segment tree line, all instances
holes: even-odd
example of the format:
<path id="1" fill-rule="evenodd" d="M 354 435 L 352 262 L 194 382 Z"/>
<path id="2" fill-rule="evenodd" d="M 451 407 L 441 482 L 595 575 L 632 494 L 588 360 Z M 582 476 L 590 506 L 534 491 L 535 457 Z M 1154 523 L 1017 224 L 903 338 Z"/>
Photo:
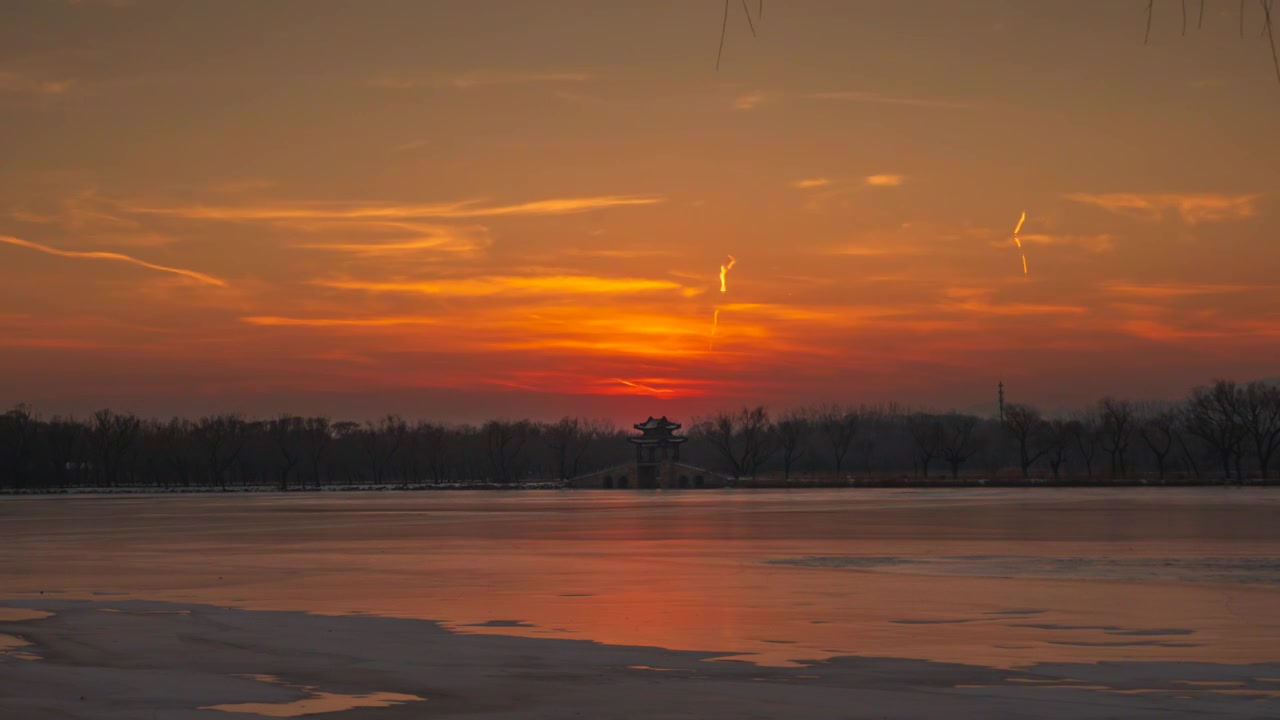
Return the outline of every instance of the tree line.
<path id="1" fill-rule="evenodd" d="M 1195 390 L 1176 402 L 1136 402 L 1108 397 L 1068 417 L 1046 417 L 1030 405 L 1008 404 L 1000 417 L 916 411 L 897 405 L 824 405 L 771 414 L 766 407 L 748 407 L 694 419 L 688 430 L 683 459 L 744 482 L 838 484 L 904 479 L 922 481 L 971 479 L 1087 483 L 1130 481 L 1197 482 L 1264 480 L 1280 474 L 1280 387 L 1258 382 L 1242 384 L 1223 380 Z M 390 417 L 362 423 L 286 415 L 256 420 L 232 414 L 162 421 L 102 409 L 87 418 L 43 417 L 21 404 L 0 416 L 0 489 L 32 490 L 80 487 L 275 487 L 283 490 L 359 485 L 432 485 L 560 480 L 630 461 L 634 456 L 625 431 L 608 421 L 567 417 L 558 421 L 494 420 L 478 425 L 452 425 Z"/>
<path id="2" fill-rule="evenodd" d="M 1094 483 L 1122 481 L 1197 482 L 1264 480 L 1280 475 L 1280 387 L 1264 382 L 1239 383 L 1223 380 L 1193 390 L 1187 398 L 1171 402 L 1137 402 L 1108 397 L 1070 416 L 1048 418 L 1029 404 L 1008 404 L 998 417 L 984 418 L 968 414 L 912 411 L 892 404 L 871 406 L 826 405 L 787 412 L 774 418 L 764 406 L 718 413 L 695 424 L 690 434 L 692 454 L 699 461 L 713 463 L 738 479 L 778 474 L 784 480 L 833 474 L 839 480 L 893 476 L 925 480 L 938 477 L 1064 481 Z"/>

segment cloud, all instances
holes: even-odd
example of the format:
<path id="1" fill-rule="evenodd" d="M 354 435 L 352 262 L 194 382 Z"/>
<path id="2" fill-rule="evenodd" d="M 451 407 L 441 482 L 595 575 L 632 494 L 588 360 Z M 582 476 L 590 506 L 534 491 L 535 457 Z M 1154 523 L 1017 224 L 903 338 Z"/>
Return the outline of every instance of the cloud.
<path id="1" fill-rule="evenodd" d="M 358 222 L 324 221 L 310 222 L 304 221 L 293 225 L 301 230 L 313 232 L 335 231 L 349 234 L 353 224 L 365 232 L 381 232 L 386 231 L 409 233 L 406 238 L 384 242 L 292 242 L 290 247 L 346 253 L 370 257 L 377 256 L 400 255 L 426 250 L 464 255 L 475 254 L 489 247 L 491 241 L 487 234 L 488 229 L 482 226 L 460 227 L 439 226 L 414 222 Z"/>
<path id="2" fill-rule="evenodd" d="M 13 71 L 0 71 L 0 94 L 7 94 L 45 96 L 55 96 L 65 94 L 73 84 L 71 80 L 55 80 L 38 76 L 30 73 Z"/>
<path id="3" fill-rule="evenodd" d="M 767 99 L 763 92 L 757 90 L 737 97 L 732 104 L 735 110 L 750 110 L 755 108 L 762 104 Z"/>
<path id="4" fill-rule="evenodd" d="M 407 152 L 423 148 L 430 144 L 430 140 L 420 139 L 405 142 L 395 146 L 391 149 L 395 152 Z"/>
<path id="5" fill-rule="evenodd" d="M 260 192 L 274 188 L 278 183 L 273 180 L 262 178 L 243 178 L 241 179 L 229 180 L 213 183 L 209 188 L 215 192 L 232 194 Z"/>
<path id="6" fill-rule="evenodd" d="M 593 79 L 592 74 L 581 72 L 538 72 L 499 70 L 475 70 L 449 78 L 449 84 L 458 88 L 469 88 L 499 85 L 550 83 L 581 83 Z"/>
<path id="7" fill-rule="evenodd" d="M 902 185 L 904 181 L 903 175 L 885 174 L 868 175 L 865 179 L 867 185 L 878 187 L 896 187 Z"/>
<path id="8" fill-rule="evenodd" d="M 200 220 L 247 221 L 300 220 L 458 219 L 488 217 L 561 215 L 620 207 L 650 205 L 665 202 L 665 198 L 652 196 L 598 196 L 590 197 L 557 198 L 505 205 L 478 206 L 478 200 L 426 205 L 402 205 L 317 203 L 292 205 L 131 207 L 130 212 Z"/>
<path id="9" fill-rule="evenodd" d="M 1103 290 L 1110 293 L 1143 298 L 1171 298 L 1248 292 L 1258 290 L 1273 290 L 1272 286 L 1209 284 L 1150 284 L 1144 285 L 1120 283 L 1111 283 L 1103 286 Z"/>
<path id="10" fill-rule="evenodd" d="M 1122 322 L 1117 325 L 1118 329 L 1127 334 L 1144 339 L 1158 341 L 1187 340 L 1199 340 L 1225 337 L 1228 333 L 1218 330 L 1200 330 L 1175 327 L 1171 325 L 1153 320 L 1144 320 L 1136 319 Z"/>
<path id="11" fill-rule="evenodd" d="M 446 87 L 459 89 L 511 85 L 581 83 L 594 79 L 593 74 L 582 72 L 526 71 L 493 69 L 479 69 L 448 77 L 421 78 L 394 74 L 385 74 L 372 79 L 369 83 L 377 87 L 392 89 L 410 89 L 422 87 Z"/>
<path id="12" fill-rule="evenodd" d="M 1076 246 L 1091 252 L 1100 253 L 1111 252 L 1115 247 L 1115 238 L 1108 234 L 1078 235 L 1059 235 L 1040 233 L 1038 234 L 1023 234 L 1019 236 L 1023 244 L 1042 245 Z M 992 247 L 1016 247 L 1015 241 L 1010 238 L 991 242 Z"/>
<path id="13" fill-rule="evenodd" d="M 875 92 L 855 91 L 830 91 L 807 94 L 801 97 L 807 99 L 829 101 L 843 101 L 861 103 L 897 105 L 924 108 L 951 109 L 958 109 L 975 107 L 972 103 L 952 100 L 886 96 Z"/>
<path id="14" fill-rule="evenodd" d="M 551 275 L 547 276 L 501 276 L 423 281 L 394 281 L 388 282 L 345 280 L 316 280 L 313 284 L 330 288 L 378 293 L 400 293 L 473 297 L 510 293 L 537 294 L 608 294 L 676 290 L 682 289 L 681 285 L 671 281 L 634 278 L 609 278 L 593 276 Z"/>
<path id="15" fill-rule="evenodd" d="M 809 189 L 823 187 L 830 185 L 832 181 L 824 177 L 801 179 L 793 182 L 792 187 L 799 189 Z"/>
<path id="16" fill-rule="evenodd" d="M 1204 222 L 1226 221 L 1250 218 L 1257 214 L 1256 204 L 1261 194 L 1250 194 L 1230 195 L 1210 193 L 1181 194 L 1177 193 L 1104 193 L 1100 194 L 1084 193 L 1069 193 L 1063 197 L 1069 200 L 1094 206 L 1113 212 L 1155 220 L 1162 219 L 1173 211 L 1186 224 L 1192 225 Z"/>
<path id="17" fill-rule="evenodd" d="M 276 316 L 247 316 L 240 318 L 242 322 L 258 326 L 315 327 L 388 327 L 412 325 L 430 325 L 439 323 L 438 318 L 419 316 L 397 316 L 346 318 L 307 318 Z"/>
<path id="18" fill-rule="evenodd" d="M 857 244 L 834 247 L 827 251 L 831 254 L 859 257 L 873 257 L 899 255 L 918 255 L 924 251 L 920 248 L 901 244 L 887 245 L 878 245 Z"/>
<path id="19" fill-rule="evenodd" d="M 43 253 L 63 257 L 74 258 L 111 260 L 125 262 L 149 269 L 183 276 L 205 284 L 220 286 L 225 286 L 226 282 L 218 278 L 191 270 L 170 267 L 151 263 L 129 256 L 112 252 L 84 252 L 63 250 L 9 236 L 0 236 L 0 243 L 36 250 Z"/>

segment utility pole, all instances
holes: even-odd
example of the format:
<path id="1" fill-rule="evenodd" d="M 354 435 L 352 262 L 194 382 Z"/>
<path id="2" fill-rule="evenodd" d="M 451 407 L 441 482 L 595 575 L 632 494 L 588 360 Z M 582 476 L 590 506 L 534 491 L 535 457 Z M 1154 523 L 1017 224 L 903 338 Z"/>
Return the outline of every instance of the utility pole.
<path id="1" fill-rule="evenodd" d="M 1004 421 L 1004 390 L 1003 383 L 1001 380 L 998 385 L 998 395 L 999 417 L 1002 424 Z"/>

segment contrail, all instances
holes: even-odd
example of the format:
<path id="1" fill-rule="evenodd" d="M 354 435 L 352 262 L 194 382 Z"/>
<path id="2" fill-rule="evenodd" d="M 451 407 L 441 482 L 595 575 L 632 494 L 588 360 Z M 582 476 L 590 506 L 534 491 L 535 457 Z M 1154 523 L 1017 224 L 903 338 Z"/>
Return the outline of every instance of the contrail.
<path id="1" fill-rule="evenodd" d="M 729 270 L 733 267 L 736 262 L 735 258 L 731 255 L 728 255 L 729 261 L 727 265 L 722 265 L 720 269 L 720 292 L 726 292 L 726 277 Z"/>
<path id="2" fill-rule="evenodd" d="M 657 394 L 672 392 L 669 388 L 665 389 L 661 389 L 629 381 L 619 378 L 614 378 L 621 384 L 641 390 Z"/>
<path id="3" fill-rule="evenodd" d="M 153 270 L 175 274 L 190 278 L 202 283 L 217 286 L 226 286 L 226 282 L 218 278 L 195 271 L 165 266 L 151 263 L 129 256 L 112 252 L 90 251 L 73 251 L 63 250 L 9 236 L 0 236 L 0 242 L 30 249 L 56 256 L 76 258 L 112 260 L 125 262 Z"/>
<path id="4" fill-rule="evenodd" d="M 727 292 L 726 280 L 727 272 L 735 265 L 736 260 L 732 255 L 728 255 L 729 262 L 725 265 L 721 265 L 719 274 L 720 284 L 720 292 L 724 293 Z M 713 320 L 713 327 L 711 333 L 711 338 L 709 344 L 709 350 L 714 350 L 714 340 L 718 323 L 718 318 L 720 310 L 717 306 L 714 311 Z"/>
<path id="5" fill-rule="evenodd" d="M 1026 219 L 1026 213 L 1023 211 L 1017 224 L 1014 231 L 1013 238 L 1020 251 L 1021 258 L 1024 275 L 1028 275 L 1027 263 L 1025 253 L 1022 249 L 1019 233 Z"/>

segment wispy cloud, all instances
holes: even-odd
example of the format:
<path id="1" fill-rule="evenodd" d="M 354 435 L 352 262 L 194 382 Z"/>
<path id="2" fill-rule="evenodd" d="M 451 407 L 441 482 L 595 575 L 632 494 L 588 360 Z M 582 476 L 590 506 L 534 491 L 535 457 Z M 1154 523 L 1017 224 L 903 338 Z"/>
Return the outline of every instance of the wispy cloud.
<path id="1" fill-rule="evenodd" d="M 1134 319 L 1120 322 L 1117 327 L 1121 332 L 1144 339 L 1156 341 L 1199 340 L 1224 337 L 1228 334 L 1220 330 L 1194 329 L 1177 327 L 1172 325 L 1154 320 Z"/>
<path id="2" fill-rule="evenodd" d="M 922 253 L 924 249 L 899 243 L 888 245 L 878 245 L 858 244 L 839 246 L 832 248 L 826 251 L 830 254 L 860 257 L 872 257 L 902 255 L 917 255 Z"/>
<path id="3" fill-rule="evenodd" d="M 733 102 L 734 109 L 739 110 L 750 110 L 755 108 L 765 102 L 767 96 L 759 90 L 741 95 L 735 98 Z"/>
<path id="4" fill-rule="evenodd" d="M 830 91 L 807 94 L 803 96 L 805 99 L 831 101 L 840 101 L 860 103 L 896 105 L 926 108 L 949 109 L 958 109 L 975 107 L 973 103 L 955 100 L 889 96 L 874 92 L 860 91 Z"/>
<path id="5" fill-rule="evenodd" d="M 878 187 L 896 187 L 902 185 L 904 181 L 904 176 L 893 174 L 876 174 L 865 177 L 866 185 Z"/>
<path id="6" fill-rule="evenodd" d="M 1080 315 L 1087 312 L 1087 308 L 1079 305 L 1047 304 L 1029 303 L 1000 303 L 974 300 L 944 305 L 939 309 L 990 316 L 1006 316 L 1010 317 L 1056 315 Z"/>
<path id="7" fill-rule="evenodd" d="M 482 226 L 453 227 L 416 222 L 394 221 L 359 221 L 354 224 L 357 230 L 368 233 L 392 233 L 406 235 L 396 240 L 355 242 L 291 242 L 290 247 L 346 253 L 370 257 L 408 254 L 425 250 L 461 255 L 472 255 L 488 248 L 491 243 L 487 228 Z M 303 231 L 322 233 L 332 231 L 349 234 L 353 226 L 351 222 L 324 220 L 320 221 L 294 221 L 291 226 Z"/>
<path id="8" fill-rule="evenodd" d="M 71 80 L 61 79 L 53 79 L 28 72 L 10 71 L 0 70 L 0 94 L 8 94 L 38 96 L 55 96 L 65 94 L 73 84 Z"/>
<path id="9" fill-rule="evenodd" d="M 1102 286 L 1103 290 L 1109 293 L 1134 297 L 1155 299 L 1164 298 L 1193 297 L 1197 296 L 1240 293 L 1261 290 L 1275 290 L 1275 286 L 1239 285 L 1192 283 L 1184 284 L 1145 284 L 1109 283 Z"/>
<path id="10" fill-rule="evenodd" d="M 792 183 L 792 187 L 799 189 L 810 189 L 824 187 L 830 185 L 832 181 L 824 177 L 817 177 L 797 180 Z"/>
<path id="11" fill-rule="evenodd" d="M 157 271 L 174 274 L 192 279 L 205 284 L 220 286 L 226 286 L 225 281 L 209 275 L 195 271 L 150 263 L 130 256 L 112 252 L 91 251 L 87 252 L 63 250 L 10 236 L 0 236 L 0 243 L 21 247 L 60 257 L 84 259 L 94 259 L 120 261 Z"/>
<path id="12" fill-rule="evenodd" d="M 258 326 L 289 327 L 393 327 L 411 325 L 430 325 L 439 323 L 438 318 L 421 316 L 399 316 L 340 318 L 313 318 L 278 316 L 246 316 L 241 318 L 242 322 Z"/>
<path id="13" fill-rule="evenodd" d="M 498 85 L 551 83 L 580 83 L 593 79 L 593 74 L 582 72 L 536 72 L 493 69 L 483 69 L 466 72 L 449 79 L 449 84 L 458 88 L 468 88 Z"/>
<path id="14" fill-rule="evenodd" d="M 437 204 L 401 205 L 375 204 L 333 204 L 317 203 L 290 205 L 226 206 L 138 206 L 129 208 L 130 212 L 191 219 L 235 221 L 305 220 L 458 219 L 489 217 L 557 215 L 578 213 L 620 207 L 652 205 L 664 202 L 665 198 L 653 196 L 597 196 L 589 197 L 557 198 L 504 205 L 481 206 L 479 200 Z"/>
<path id="15" fill-rule="evenodd" d="M 240 178 L 242 179 L 227 180 L 214 183 L 210 186 L 211 190 L 221 193 L 234 194 L 260 192 L 272 189 L 278 185 L 276 181 L 264 178 Z"/>
<path id="16" fill-rule="evenodd" d="M 1101 253 L 1111 252 L 1115 247 L 1115 239 L 1111 234 L 1069 235 L 1038 233 L 1036 234 L 1023 234 L 1019 236 L 1021 241 L 1025 244 L 1059 246 L 1072 246 L 1082 248 L 1090 252 Z M 990 243 L 994 247 L 1016 247 L 1016 242 L 1010 237 L 1002 240 L 997 240 Z"/>
<path id="17" fill-rule="evenodd" d="M 1204 222 L 1225 221 L 1250 218 L 1257 214 L 1257 202 L 1262 196 L 1256 193 L 1231 195 L 1211 193 L 1069 193 L 1063 197 L 1069 200 L 1090 205 L 1114 212 L 1150 219 L 1161 219 L 1173 212 L 1184 222 L 1192 225 Z"/>
<path id="18" fill-rule="evenodd" d="M 420 149 L 429 145 L 431 141 L 423 139 L 418 139 L 414 140 L 408 141 L 392 147 L 393 152 L 408 152 Z"/>
<path id="19" fill-rule="evenodd" d="M 313 284 L 329 288 L 377 293 L 397 293 L 475 297 L 509 293 L 566 295 L 585 294 L 612 294 L 676 290 L 682 289 L 681 285 L 671 281 L 636 278 L 611 278 L 592 276 L 560 275 L 541 276 L 501 276 L 423 281 L 400 281 L 316 280 Z"/>
<path id="20" fill-rule="evenodd" d="M 493 69 L 479 69 L 445 77 L 419 77 L 401 74 L 386 74 L 375 77 L 370 82 L 373 86 L 394 89 L 410 89 L 424 87 L 447 87 L 462 89 L 506 85 L 550 84 L 581 83 L 594 79 L 592 74 L 583 72 L 535 71 Z"/>

